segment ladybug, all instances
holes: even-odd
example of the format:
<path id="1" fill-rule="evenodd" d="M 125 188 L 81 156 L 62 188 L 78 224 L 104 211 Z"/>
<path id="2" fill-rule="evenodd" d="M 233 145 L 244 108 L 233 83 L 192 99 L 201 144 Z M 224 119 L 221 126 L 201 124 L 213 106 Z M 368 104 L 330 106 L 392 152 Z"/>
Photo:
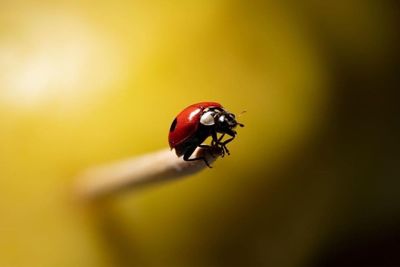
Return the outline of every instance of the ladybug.
<path id="1" fill-rule="evenodd" d="M 211 168 L 205 157 L 190 158 L 197 147 L 210 148 L 219 148 L 223 157 L 226 152 L 229 156 L 229 151 L 226 146 L 230 142 L 236 137 L 237 132 L 233 129 L 238 126 L 242 127 L 245 126 L 235 120 L 235 115 L 229 112 L 222 107 L 222 105 L 216 102 L 200 102 L 189 106 L 182 110 L 173 121 L 170 127 L 169 134 L 169 144 L 171 149 L 175 149 L 176 155 L 179 157 L 183 156 L 184 161 L 190 161 L 203 160 L 207 166 Z M 210 136 L 212 137 L 211 145 L 206 145 L 202 143 Z M 222 140 L 225 135 L 231 136 L 226 140 Z M 222 134 L 218 137 L 217 133 Z"/>

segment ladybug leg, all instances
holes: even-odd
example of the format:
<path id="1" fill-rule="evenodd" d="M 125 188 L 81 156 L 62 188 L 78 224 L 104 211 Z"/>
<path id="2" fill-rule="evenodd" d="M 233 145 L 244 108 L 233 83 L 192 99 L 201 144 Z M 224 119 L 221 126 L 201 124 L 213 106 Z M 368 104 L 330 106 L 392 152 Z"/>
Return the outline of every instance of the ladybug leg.
<path id="1" fill-rule="evenodd" d="M 225 135 L 225 133 L 224 133 L 218 138 L 216 134 L 215 135 L 215 136 L 212 135 L 213 138 L 212 142 L 212 146 L 214 146 L 218 144 L 221 144 L 221 141 Z"/>
<path id="2" fill-rule="evenodd" d="M 221 144 L 221 142 L 225 135 L 225 133 L 223 133 L 218 139 L 217 141 L 219 143 L 217 144 Z"/>
<path id="3" fill-rule="evenodd" d="M 226 144 L 227 144 L 232 141 L 235 137 L 230 137 L 232 138 L 228 139 L 221 144 L 221 145 L 225 150 L 228 155 L 230 155 L 230 152 L 226 146 Z"/>
<path id="4" fill-rule="evenodd" d="M 225 154 L 225 151 L 229 156 L 230 154 L 230 153 L 226 146 L 225 147 L 225 142 L 221 142 L 224 137 L 226 133 L 224 133 L 218 138 L 217 143 L 218 141 L 218 146 L 219 144 L 222 148 L 223 153 Z"/>
<path id="5" fill-rule="evenodd" d="M 214 130 L 212 133 L 211 131 L 212 140 L 212 144 L 210 145 L 214 146 L 217 145 L 221 145 L 221 141 L 225 135 L 225 133 L 224 133 L 218 138 L 217 134 Z"/>
<path id="6" fill-rule="evenodd" d="M 226 145 L 230 142 L 236 137 L 234 136 L 233 136 L 229 134 L 227 134 L 231 136 L 232 137 L 228 139 L 221 143 L 220 144 L 226 152 L 229 156 L 230 155 L 230 151 L 227 149 Z"/>
<path id="7" fill-rule="evenodd" d="M 207 167 L 212 168 L 212 167 L 207 161 L 205 157 L 201 157 L 193 158 L 191 159 L 190 157 L 193 153 L 197 147 L 192 147 L 194 148 L 191 148 L 184 154 L 183 159 L 186 161 L 192 161 L 203 160 L 207 166 Z"/>
<path id="8" fill-rule="evenodd" d="M 214 146 L 218 144 L 218 139 L 217 135 L 215 131 L 212 131 L 211 134 L 212 139 L 211 146 Z"/>
<path id="9" fill-rule="evenodd" d="M 229 155 L 230 155 L 230 151 L 227 149 L 226 144 L 227 144 L 232 141 L 235 137 L 235 132 L 229 133 L 231 132 L 226 133 L 223 133 L 218 139 L 216 132 L 212 132 L 212 139 L 213 137 L 212 145 L 216 145 L 221 147 L 223 152 L 222 155 L 226 154 L 225 153 L 225 152 Z M 222 142 L 221 142 L 222 140 L 226 134 L 232 137 L 228 139 Z"/>
<path id="10" fill-rule="evenodd" d="M 220 142 L 225 134 L 222 134 L 222 135 L 219 139 L 216 132 L 214 130 L 211 134 L 212 138 L 212 142 L 211 145 L 212 147 L 216 146 L 220 148 L 222 148 L 221 151 L 221 157 L 224 157 L 225 155 L 225 150 L 222 145 L 221 147 L 221 142 Z"/>

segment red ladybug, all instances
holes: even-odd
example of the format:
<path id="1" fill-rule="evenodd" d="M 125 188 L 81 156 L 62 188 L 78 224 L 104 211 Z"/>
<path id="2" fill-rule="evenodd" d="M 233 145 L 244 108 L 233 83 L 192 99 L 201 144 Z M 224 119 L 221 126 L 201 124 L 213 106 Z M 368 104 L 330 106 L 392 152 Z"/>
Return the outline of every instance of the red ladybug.
<path id="1" fill-rule="evenodd" d="M 211 168 L 205 157 L 190 158 L 197 147 L 213 148 L 216 147 L 220 148 L 222 152 L 222 157 L 226 152 L 229 156 L 229 151 L 225 146 L 234 139 L 236 135 L 236 131 L 233 129 L 237 126 L 243 127 L 244 125 L 235 121 L 235 115 L 224 109 L 221 104 L 214 102 L 201 102 L 189 106 L 179 113 L 172 123 L 169 132 L 169 144 L 171 149 L 174 149 L 178 157 L 182 156 L 185 161 L 203 160 L 207 166 Z M 210 136 L 212 137 L 211 145 L 205 145 L 201 144 Z M 229 135 L 231 137 L 225 141 L 221 141 L 225 135 Z M 217 135 L 217 133 L 223 134 L 219 137 Z"/>

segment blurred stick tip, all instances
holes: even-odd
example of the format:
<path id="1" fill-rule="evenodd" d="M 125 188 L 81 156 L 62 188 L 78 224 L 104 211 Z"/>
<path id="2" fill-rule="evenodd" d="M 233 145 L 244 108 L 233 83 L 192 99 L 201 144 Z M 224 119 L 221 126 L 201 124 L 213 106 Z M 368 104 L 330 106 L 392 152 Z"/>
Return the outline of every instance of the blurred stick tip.
<path id="1" fill-rule="evenodd" d="M 139 189 L 146 186 L 184 177 L 208 168 L 203 160 L 189 161 L 184 161 L 182 157 L 177 157 L 174 150 L 165 149 L 155 152 L 114 162 L 106 165 L 92 167 L 84 171 L 76 177 L 75 190 L 75 195 L 81 200 L 94 200 L 117 194 L 123 191 Z M 221 150 L 216 147 L 211 149 L 205 148 L 197 148 L 191 158 L 204 157 L 210 165 L 221 155 Z"/>

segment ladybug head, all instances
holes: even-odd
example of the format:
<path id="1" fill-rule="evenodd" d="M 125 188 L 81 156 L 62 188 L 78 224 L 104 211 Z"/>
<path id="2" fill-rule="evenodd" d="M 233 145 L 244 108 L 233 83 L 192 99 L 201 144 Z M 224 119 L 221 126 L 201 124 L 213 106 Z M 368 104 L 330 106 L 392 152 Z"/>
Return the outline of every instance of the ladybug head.
<path id="1" fill-rule="evenodd" d="M 213 126 L 217 132 L 226 133 L 236 133 L 232 130 L 238 126 L 243 127 L 244 125 L 236 121 L 235 116 L 234 114 L 229 112 L 222 108 L 214 108 L 212 109 L 208 109 L 204 111 L 200 119 L 200 123 L 207 126 Z"/>

